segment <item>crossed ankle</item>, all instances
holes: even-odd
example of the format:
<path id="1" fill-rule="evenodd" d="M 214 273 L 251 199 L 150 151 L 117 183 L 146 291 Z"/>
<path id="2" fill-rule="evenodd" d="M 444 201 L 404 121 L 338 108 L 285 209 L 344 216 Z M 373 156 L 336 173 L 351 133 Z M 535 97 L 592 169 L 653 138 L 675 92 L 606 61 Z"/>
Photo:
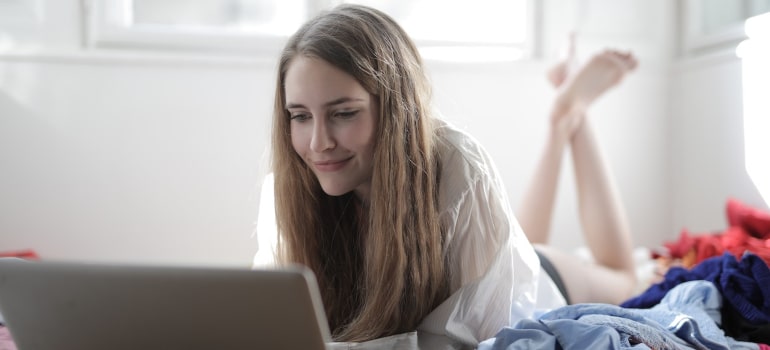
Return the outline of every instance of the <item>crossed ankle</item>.
<path id="1" fill-rule="evenodd" d="M 565 90 L 560 92 L 555 101 L 552 113 L 552 121 L 559 123 L 563 120 L 570 120 L 581 117 L 586 111 L 588 103 L 577 98 L 576 95 L 568 90 Z"/>

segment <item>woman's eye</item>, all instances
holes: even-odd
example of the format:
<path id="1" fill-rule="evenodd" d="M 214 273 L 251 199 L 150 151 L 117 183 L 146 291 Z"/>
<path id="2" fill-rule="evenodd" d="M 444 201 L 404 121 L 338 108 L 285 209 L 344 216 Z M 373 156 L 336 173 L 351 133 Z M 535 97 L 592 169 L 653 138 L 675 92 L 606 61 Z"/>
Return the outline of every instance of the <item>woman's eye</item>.
<path id="1" fill-rule="evenodd" d="M 354 117 L 358 112 L 358 110 L 353 110 L 351 111 L 341 111 L 334 114 L 335 117 L 342 119 L 348 119 Z"/>
<path id="2" fill-rule="evenodd" d="M 293 114 L 290 116 L 290 120 L 295 121 L 302 122 L 307 120 L 310 119 L 310 116 L 306 114 Z"/>

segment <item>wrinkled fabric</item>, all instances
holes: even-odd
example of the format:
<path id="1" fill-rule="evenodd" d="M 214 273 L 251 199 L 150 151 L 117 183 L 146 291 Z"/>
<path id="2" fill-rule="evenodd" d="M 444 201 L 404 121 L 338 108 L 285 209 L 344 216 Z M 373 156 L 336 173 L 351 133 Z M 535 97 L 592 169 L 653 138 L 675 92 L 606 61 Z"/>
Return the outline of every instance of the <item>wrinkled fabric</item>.
<path id="1" fill-rule="evenodd" d="M 619 333 L 609 326 L 593 325 L 574 320 L 556 320 L 545 323 L 532 320 L 522 320 L 513 327 L 507 327 L 501 330 L 496 336 L 479 344 L 478 350 L 536 350 L 541 349 L 546 350 L 563 349 L 567 350 L 604 349 L 622 349 Z M 649 349 L 649 347 L 641 347 L 641 349 Z"/>
<path id="2" fill-rule="evenodd" d="M 663 325 L 635 310 L 622 308 L 614 305 L 606 304 L 592 304 L 588 303 L 572 305 L 553 311 L 541 317 L 541 321 L 567 319 L 579 321 L 589 324 L 607 326 L 613 329 L 620 334 L 622 348 L 632 347 L 637 344 L 642 343 L 653 349 L 676 349 L 687 348 L 685 342 L 678 338 Z"/>
<path id="3" fill-rule="evenodd" d="M 688 281 L 701 280 L 713 282 L 729 306 L 735 309 L 744 318 L 753 325 L 770 323 L 770 270 L 763 260 L 752 254 L 746 254 L 739 263 L 732 254 L 725 252 L 722 256 L 710 258 L 695 266 L 692 270 L 676 267 L 672 268 L 666 273 L 664 281 L 650 287 L 643 293 L 622 303 L 621 306 L 632 308 L 648 308 L 658 303 L 668 291 L 680 284 Z"/>
<path id="4" fill-rule="evenodd" d="M 720 327 L 723 303 L 722 297 L 717 287 L 711 282 L 699 280 L 684 283 L 671 290 L 661 301 L 661 303 L 648 310 L 638 310 L 641 314 L 663 325 L 679 337 L 694 345 L 698 348 L 717 349 L 755 349 L 756 345 L 740 342 L 726 335 Z"/>
<path id="5" fill-rule="evenodd" d="M 528 320 L 522 320 L 513 327 L 507 327 L 503 329 L 493 338 L 480 343 L 478 349 L 485 350 L 544 349 L 542 350 L 563 349 L 568 350 L 601 349 L 691 349 L 685 343 L 655 324 L 644 324 L 624 317 L 601 315 L 586 315 L 580 319 Z"/>
<path id="6" fill-rule="evenodd" d="M 770 213 L 747 205 L 734 198 L 729 198 L 726 204 L 726 213 L 728 224 L 728 228 L 722 231 L 701 233 L 693 235 L 686 228 L 681 231 L 680 236 L 676 241 L 663 242 L 668 254 L 663 255 L 680 260 L 685 268 L 690 268 L 709 258 L 721 255 L 725 252 L 729 252 L 736 256 L 741 256 L 747 251 L 760 257 L 766 264 L 770 265 Z"/>
<path id="7" fill-rule="evenodd" d="M 743 341 L 766 344 L 770 343 L 770 323 L 754 324 L 746 320 L 732 307 L 724 307 L 721 314 L 723 321 L 721 325 L 726 334 L 738 340 Z"/>
<path id="8" fill-rule="evenodd" d="M 451 292 L 451 296 L 425 317 L 418 330 L 448 336 L 465 344 L 475 346 L 482 340 L 492 337 L 503 327 L 566 304 L 552 280 L 540 270 L 539 259 L 514 216 L 501 178 L 489 155 L 473 137 L 440 120 L 435 139 L 442 167 L 439 189 L 439 206 L 442 223 L 447 230 L 444 251 L 447 256 Z M 257 227 L 259 249 L 254 260 L 255 268 L 272 265 L 277 238 L 271 197 L 263 195 Z M 271 194 L 272 183 L 266 181 L 262 193 Z"/>
<path id="9" fill-rule="evenodd" d="M 562 306 L 566 304 L 555 286 L 545 273 L 541 273 L 538 257 L 512 213 L 503 183 L 490 157 L 477 141 L 465 133 L 445 124 L 438 130 L 439 140 L 437 144 L 442 164 L 442 177 L 439 190 L 439 203 L 442 219 L 447 229 L 447 244 L 444 250 L 449 253 L 450 282 L 454 294 L 426 318 L 418 329 L 434 332 L 441 332 L 473 345 L 494 335 L 504 326 L 512 325 L 519 320 L 532 317 L 535 312 Z"/>
<path id="10" fill-rule="evenodd" d="M 770 212 L 769 212 L 752 207 L 734 198 L 729 198 L 726 205 L 726 213 L 729 226 L 734 227 L 743 227 L 751 236 L 762 239 L 770 239 Z"/>
<path id="11" fill-rule="evenodd" d="M 651 309 L 629 309 L 607 304 L 579 304 L 566 306 L 545 314 L 537 321 L 524 321 L 517 323 L 514 327 L 501 330 L 495 337 L 480 344 L 479 350 L 498 349 L 589 349 L 748 349 L 758 349 L 756 344 L 740 342 L 726 336 L 718 326 L 722 298 L 714 284 L 707 281 L 694 281 L 681 284 L 670 291 L 659 304 Z"/>

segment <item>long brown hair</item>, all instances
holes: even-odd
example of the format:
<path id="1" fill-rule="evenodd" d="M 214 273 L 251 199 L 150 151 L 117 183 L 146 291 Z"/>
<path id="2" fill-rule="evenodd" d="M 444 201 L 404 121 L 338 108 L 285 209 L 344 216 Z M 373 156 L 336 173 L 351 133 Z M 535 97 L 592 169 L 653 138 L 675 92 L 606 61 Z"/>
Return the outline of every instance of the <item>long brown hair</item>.
<path id="1" fill-rule="evenodd" d="M 401 27 L 386 14 L 368 7 L 356 5 L 341 5 L 310 20 L 289 39 L 279 62 L 272 134 L 272 166 L 274 171 L 276 216 L 279 234 L 278 257 L 282 263 L 299 263 L 310 267 L 316 273 L 334 339 L 341 341 L 362 341 L 413 330 L 425 316 L 448 296 L 447 270 L 444 265 L 443 236 L 437 207 L 438 195 L 439 161 L 434 148 L 434 122 L 430 114 L 430 90 L 418 51 Z M 369 203 L 362 203 L 352 192 L 335 198 L 324 193 L 316 177 L 292 148 L 288 113 L 285 107 L 284 77 L 292 59 L 300 55 L 322 59 L 354 77 L 377 100 L 380 118 L 377 122 L 373 170 Z"/>

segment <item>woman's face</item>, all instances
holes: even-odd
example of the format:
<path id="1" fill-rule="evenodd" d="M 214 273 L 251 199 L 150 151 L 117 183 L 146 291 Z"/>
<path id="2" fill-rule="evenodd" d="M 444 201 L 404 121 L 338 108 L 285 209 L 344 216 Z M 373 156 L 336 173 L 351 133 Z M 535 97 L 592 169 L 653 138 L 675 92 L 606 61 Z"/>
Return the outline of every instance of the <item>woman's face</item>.
<path id="1" fill-rule="evenodd" d="M 286 108 L 289 114 L 292 145 L 294 149 L 316 175 L 325 193 L 336 197 L 352 191 L 362 200 L 368 199 L 373 169 L 373 161 L 375 126 L 378 115 L 377 102 L 358 82 L 354 77 L 320 59 L 298 56 L 290 61 L 285 77 Z"/>

